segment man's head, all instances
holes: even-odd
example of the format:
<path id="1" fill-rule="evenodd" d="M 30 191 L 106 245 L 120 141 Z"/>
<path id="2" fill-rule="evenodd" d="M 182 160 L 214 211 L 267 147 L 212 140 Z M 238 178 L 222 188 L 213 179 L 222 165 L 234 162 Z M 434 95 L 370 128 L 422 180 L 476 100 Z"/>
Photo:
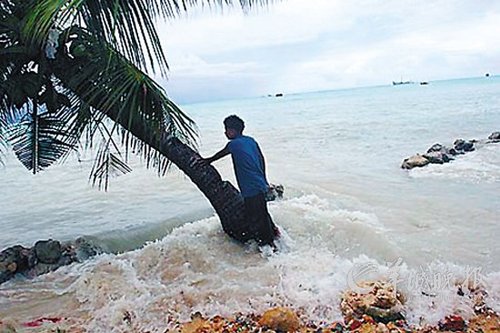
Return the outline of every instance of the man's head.
<path id="1" fill-rule="evenodd" d="M 231 115 L 224 119 L 225 133 L 226 137 L 229 139 L 233 139 L 238 136 L 241 135 L 244 129 L 244 123 L 242 119 L 235 115 Z"/>

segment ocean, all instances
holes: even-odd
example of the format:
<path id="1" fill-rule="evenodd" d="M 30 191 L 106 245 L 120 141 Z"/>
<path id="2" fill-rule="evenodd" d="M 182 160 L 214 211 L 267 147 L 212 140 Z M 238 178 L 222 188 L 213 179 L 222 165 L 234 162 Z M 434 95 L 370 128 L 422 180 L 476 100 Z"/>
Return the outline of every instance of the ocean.
<path id="1" fill-rule="evenodd" d="M 64 267 L 52 273 L 30 280 L 19 277 L 0 285 L 0 318 L 9 318 L 20 322 L 44 316 L 71 317 L 90 332 L 133 332 L 123 319 L 124 313 L 130 313 L 135 331 L 164 332 L 167 319 L 187 320 L 196 310 L 207 316 L 259 312 L 275 305 L 290 306 L 308 319 L 319 322 L 341 320 L 339 305 L 341 293 L 365 279 L 389 279 L 406 295 L 405 314 L 411 323 L 435 323 L 449 313 L 472 314 L 472 308 L 466 299 L 457 295 L 457 285 L 467 281 L 488 290 L 487 305 L 500 312 L 500 223 L 500 144 L 491 144 L 456 158 L 452 163 L 408 170 L 399 168 L 403 159 L 417 153 L 424 153 L 434 142 L 451 146 L 456 139 L 486 139 L 493 131 L 500 131 L 500 81 L 498 77 L 432 81 L 427 85 L 382 86 L 340 90 L 185 105 L 181 108 L 197 122 L 200 135 L 199 148 L 202 156 L 210 156 L 226 144 L 222 120 L 230 114 L 237 114 L 246 121 L 245 133 L 258 141 L 266 158 L 269 182 L 285 186 L 284 199 L 269 203 L 270 214 L 283 233 L 277 254 L 264 248 L 261 252 L 252 244 L 243 246 L 227 238 L 208 202 L 186 176 L 174 168 L 166 177 L 159 177 L 138 158 L 132 160 L 133 172 L 113 179 L 107 192 L 100 191 L 88 182 L 93 155 L 85 152 L 34 176 L 9 155 L 0 171 L 0 249 L 19 244 L 30 246 L 39 239 L 71 240 L 83 235 L 102 246 L 107 252 L 85 262 Z M 213 163 L 223 177 L 236 184 L 230 157 Z"/>

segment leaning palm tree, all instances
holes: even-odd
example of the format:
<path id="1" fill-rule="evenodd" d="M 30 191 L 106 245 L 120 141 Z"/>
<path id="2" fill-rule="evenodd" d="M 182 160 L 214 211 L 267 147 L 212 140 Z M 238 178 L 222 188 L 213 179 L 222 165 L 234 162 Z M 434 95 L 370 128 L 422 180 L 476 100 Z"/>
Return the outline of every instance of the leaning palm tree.
<path id="1" fill-rule="evenodd" d="M 221 178 L 218 172 L 211 165 L 198 165 L 191 162 L 199 156 L 195 149 L 196 136 L 195 123 L 167 97 L 165 91 L 147 74 L 148 70 L 165 75 L 168 66 L 153 23 L 159 17 L 172 18 L 198 1 L 154 0 L 3 0 L 0 5 L 0 154 L 6 146 L 10 146 L 23 165 L 34 173 L 43 170 L 78 148 L 82 142 L 92 143 L 97 135 L 102 137 L 91 175 L 94 182 L 107 187 L 109 175 L 116 172 L 124 173 L 131 170 L 126 163 L 129 152 L 144 155 L 148 167 L 155 167 L 164 174 L 172 162 L 191 179 L 209 200 L 220 218 L 224 231 L 237 240 L 244 229 L 243 198 L 234 186 Z M 253 5 L 253 1 L 240 0 L 243 6 Z M 232 2 L 228 0 L 214 2 L 220 6 Z M 125 147 L 124 154 L 119 147 Z M 207 0 L 208 5 L 215 3 Z"/>

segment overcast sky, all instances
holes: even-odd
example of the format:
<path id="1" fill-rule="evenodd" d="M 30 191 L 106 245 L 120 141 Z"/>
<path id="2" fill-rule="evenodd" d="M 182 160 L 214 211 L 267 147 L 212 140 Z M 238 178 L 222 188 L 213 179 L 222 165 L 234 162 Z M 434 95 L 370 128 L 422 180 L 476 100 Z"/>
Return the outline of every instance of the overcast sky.
<path id="1" fill-rule="evenodd" d="M 161 24 L 159 29 L 170 67 L 169 80 L 159 79 L 174 101 L 181 103 L 259 96 L 281 92 L 290 93 L 390 84 L 394 80 L 428 81 L 441 79 L 482 76 L 486 73 L 500 74 L 500 0 L 435 0 L 431 1 L 403 0 L 313 0 L 288 0 L 245 14 L 239 9 L 219 11 L 192 11 L 185 17 Z"/>

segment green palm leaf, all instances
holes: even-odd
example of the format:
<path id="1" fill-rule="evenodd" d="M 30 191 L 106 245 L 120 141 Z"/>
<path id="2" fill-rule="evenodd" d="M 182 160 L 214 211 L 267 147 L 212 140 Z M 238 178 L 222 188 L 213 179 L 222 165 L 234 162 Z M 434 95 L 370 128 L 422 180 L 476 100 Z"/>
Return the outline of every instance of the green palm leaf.
<path id="1" fill-rule="evenodd" d="M 18 158 L 24 166 L 35 173 L 49 166 L 59 160 L 75 147 L 78 138 L 70 136 L 73 133 L 64 131 L 66 121 L 64 113 L 53 114 L 46 112 L 41 114 L 28 115 L 25 119 L 14 125 L 9 130 L 9 140 L 11 143 L 14 151 Z"/>
<path id="2" fill-rule="evenodd" d="M 156 20 L 177 17 L 179 13 L 199 4 L 221 7 L 234 4 L 233 0 L 90 0 L 38 0 L 29 15 L 24 31 L 36 45 L 43 45 L 51 28 L 65 29 L 74 24 L 84 27 L 90 31 L 93 36 L 110 44 L 136 66 L 143 70 L 150 68 L 155 72 L 158 68 L 161 74 L 166 75 L 168 64 L 155 27 Z M 240 0 L 239 4 L 245 9 L 258 4 L 266 4 L 272 0 Z"/>
<path id="3" fill-rule="evenodd" d="M 107 44 L 103 43 L 91 36 L 89 32 L 80 28 L 72 27 L 68 34 L 69 52 L 64 55 L 60 55 L 53 65 L 54 71 L 67 88 L 75 92 L 79 98 L 88 103 L 95 109 L 111 117 L 128 130 L 133 123 L 142 123 L 147 125 L 148 129 L 147 135 L 158 138 L 164 133 L 180 138 L 186 143 L 195 146 L 197 135 L 193 121 L 176 106 L 166 95 L 165 91 L 145 73 L 136 67 Z"/>

